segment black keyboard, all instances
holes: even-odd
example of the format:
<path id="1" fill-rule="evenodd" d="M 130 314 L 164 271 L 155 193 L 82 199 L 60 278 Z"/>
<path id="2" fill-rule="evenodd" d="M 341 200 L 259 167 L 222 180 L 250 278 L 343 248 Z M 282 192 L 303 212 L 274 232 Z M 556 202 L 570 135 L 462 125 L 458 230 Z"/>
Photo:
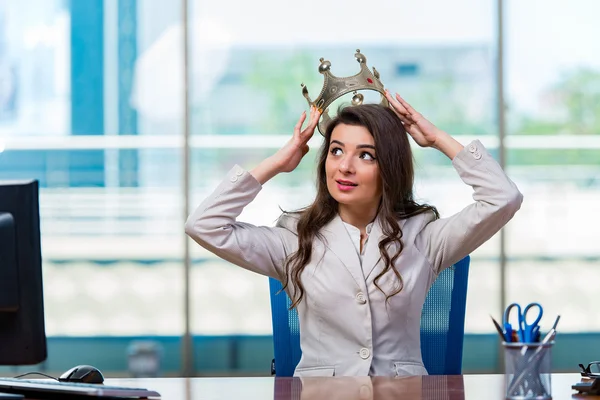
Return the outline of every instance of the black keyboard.
<path id="1" fill-rule="evenodd" d="M 0 378 L 0 392 L 14 393 L 21 394 L 36 399 L 47 399 L 64 398 L 68 396 L 80 397 L 83 396 L 105 398 L 135 399 L 144 398 L 161 398 L 158 392 L 142 388 L 122 387 L 97 384 L 61 382 L 50 380 L 25 379 L 11 378 Z"/>

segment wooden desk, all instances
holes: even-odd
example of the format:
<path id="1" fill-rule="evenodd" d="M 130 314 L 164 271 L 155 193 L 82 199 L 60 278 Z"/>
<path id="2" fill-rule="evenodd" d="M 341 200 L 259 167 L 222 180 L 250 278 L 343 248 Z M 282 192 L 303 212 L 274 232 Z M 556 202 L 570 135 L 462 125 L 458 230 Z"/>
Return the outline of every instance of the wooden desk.
<path id="1" fill-rule="evenodd" d="M 372 400 L 434 399 L 455 400 L 504 400 L 504 375 L 465 375 L 463 376 L 434 376 L 395 378 L 342 377 L 326 378 L 310 378 L 306 379 L 292 378 L 251 377 L 246 378 L 175 378 L 137 379 L 107 379 L 105 383 L 109 385 L 144 387 L 158 391 L 164 400 L 232 400 L 236 399 L 259 400 Z M 576 395 L 577 392 L 571 389 L 571 385 L 580 380 L 579 374 L 553 374 L 552 379 L 552 395 L 555 400 L 579 398 L 600 399 L 600 397 L 588 397 Z"/>

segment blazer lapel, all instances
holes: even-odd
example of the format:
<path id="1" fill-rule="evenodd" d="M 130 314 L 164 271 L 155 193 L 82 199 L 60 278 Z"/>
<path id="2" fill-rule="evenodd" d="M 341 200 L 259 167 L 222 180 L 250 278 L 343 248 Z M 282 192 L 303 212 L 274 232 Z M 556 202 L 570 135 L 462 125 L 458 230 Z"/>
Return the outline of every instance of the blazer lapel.
<path id="1" fill-rule="evenodd" d="M 383 264 L 383 262 L 379 248 L 379 243 L 384 237 L 380 218 L 378 216 L 374 222 L 369 237 L 363 257 L 363 262 L 362 266 L 365 275 L 365 279 L 368 279 L 379 264 L 380 260 Z M 399 220 L 400 229 L 402 229 L 406 220 Z M 381 268 L 377 268 L 378 271 Z"/>
<path id="2" fill-rule="evenodd" d="M 323 232 L 327 247 L 337 256 L 362 290 L 365 290 L 366 286 L 365 280 L 361 266 L 359 257 L 354 245 L 352 242 L 344 224 L 338 214 L 334 219 L 323 228 Z"/>

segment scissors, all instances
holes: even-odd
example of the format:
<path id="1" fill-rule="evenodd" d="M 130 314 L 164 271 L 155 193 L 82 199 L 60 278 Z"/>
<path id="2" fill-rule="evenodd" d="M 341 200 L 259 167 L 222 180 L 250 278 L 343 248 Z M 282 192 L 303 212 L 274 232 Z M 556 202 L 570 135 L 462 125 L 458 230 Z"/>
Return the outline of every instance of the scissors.
<path id="1" fill-rule="evenodd" d="M 518 303 L 513 303 L 508 306 L 505 311 L 503 320 L 504 334 L 504 338 L 506 342 L 513 342 L 513 332 L 516 332 L 520 341 L 526 343 L 535 342 L 539 340 L 540 330 L 539 323 L 543 314 L 543 308 L 538 302 L 529 303 L 523 310 Z M 518 315 L 518 329 L 515 331 L 509 321 L 511 312 L 513 308 L 516 308 Z M 529 324 L 527 320 L 527 315 L 532 308 L 538 308 L 538 314 L 533 323 Z"/>

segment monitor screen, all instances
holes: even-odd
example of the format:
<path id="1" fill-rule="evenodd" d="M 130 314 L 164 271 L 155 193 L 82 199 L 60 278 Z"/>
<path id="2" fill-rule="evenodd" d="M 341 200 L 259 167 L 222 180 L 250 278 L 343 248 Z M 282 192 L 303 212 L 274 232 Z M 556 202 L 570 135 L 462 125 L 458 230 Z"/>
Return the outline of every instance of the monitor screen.
<path id="1" fill-rule="evenodd" d="M 47 353 L 44 318 L 41 255 L 39 210 L 39 190 L 37 181 L 17 182 L 0 182 L 0 365 L 27 365 L 36 364 L 46 359 Z"/>

